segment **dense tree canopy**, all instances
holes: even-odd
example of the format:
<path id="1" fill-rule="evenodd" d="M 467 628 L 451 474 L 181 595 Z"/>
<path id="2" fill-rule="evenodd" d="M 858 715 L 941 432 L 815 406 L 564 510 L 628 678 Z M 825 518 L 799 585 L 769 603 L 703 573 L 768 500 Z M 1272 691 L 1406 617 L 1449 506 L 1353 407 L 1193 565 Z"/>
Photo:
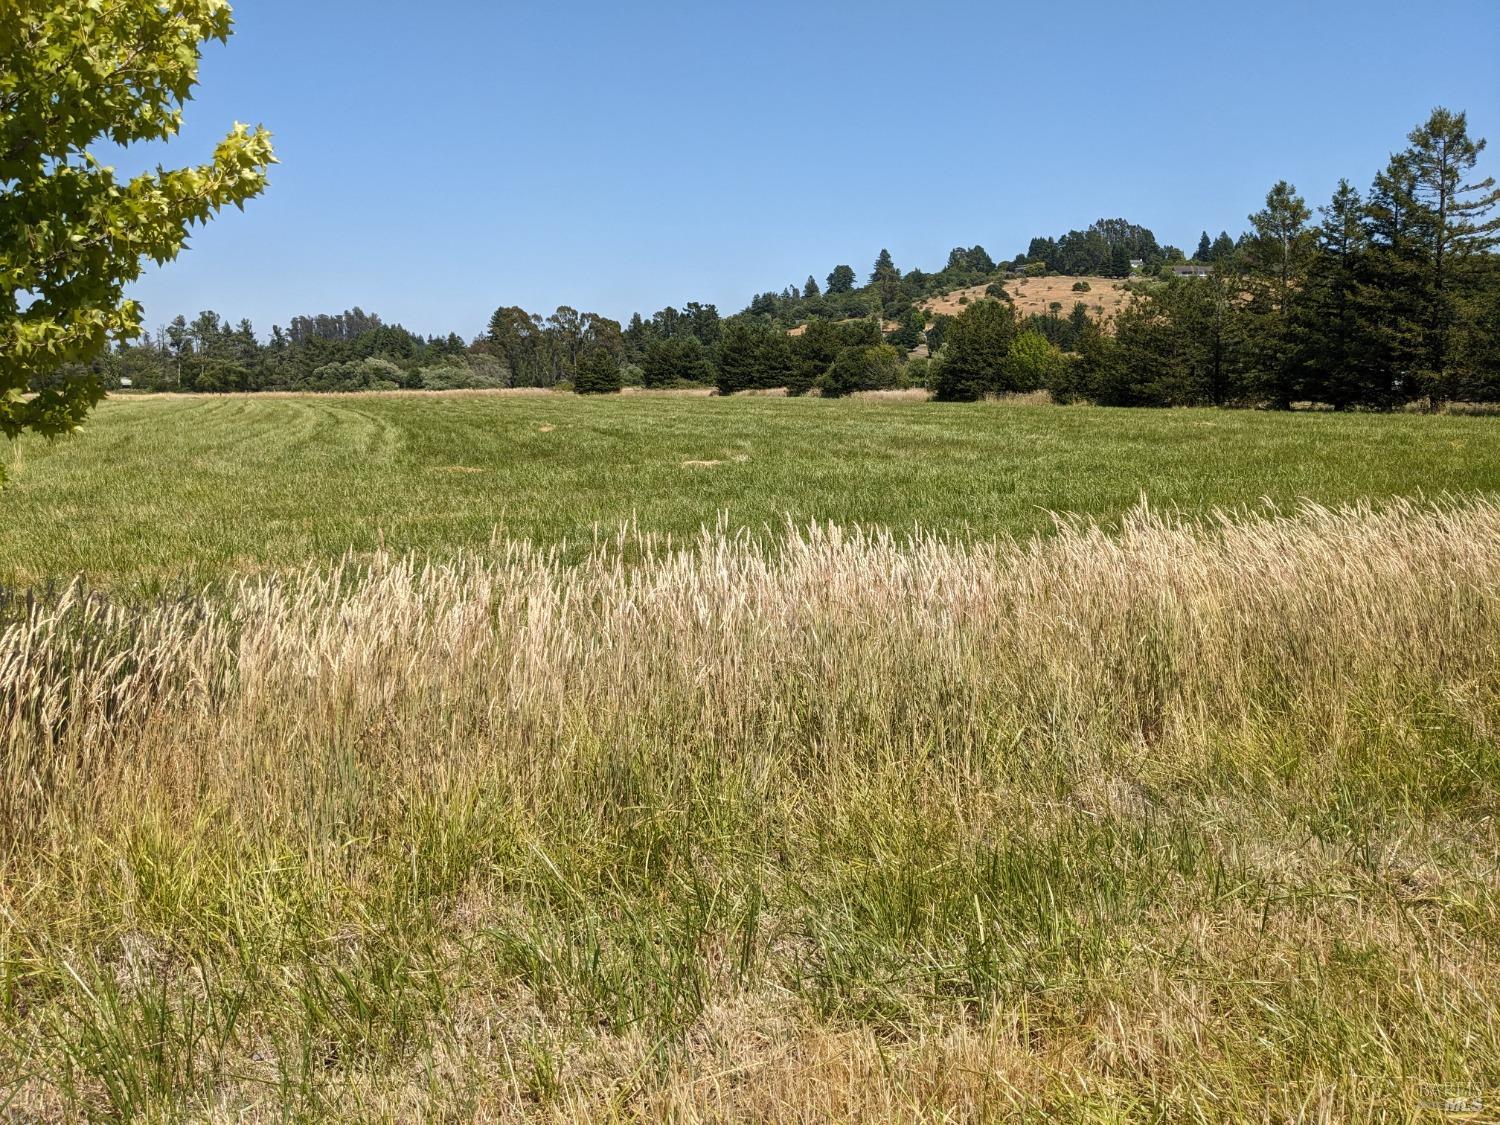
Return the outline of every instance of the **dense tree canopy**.
<path id="1" fill-rule="evenodd" d="M 1016 333 L 1015 313 L 1011 306 L 1003 302 L 987 299 L 968 305 L 948 327 L 944 344 L 945 356 L 936 388 L 937 398 L 952 401 L 974 400 L 985 395 L 1011 389 L 1006 380 L 1007 359 Z"/>

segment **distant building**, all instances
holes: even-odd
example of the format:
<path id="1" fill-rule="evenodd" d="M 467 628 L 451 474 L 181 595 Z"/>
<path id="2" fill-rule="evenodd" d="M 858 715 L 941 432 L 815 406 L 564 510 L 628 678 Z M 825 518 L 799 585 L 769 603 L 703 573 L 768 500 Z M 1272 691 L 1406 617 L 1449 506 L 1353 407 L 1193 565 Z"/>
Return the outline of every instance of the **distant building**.
<path id="1" fill-rule="evenodd" d="M 1132 271 L 1138 271 L 1144 268 L 1145 264 L 1144 259 L 1131 259 L 1129 264 Z"/>
<path id="2" fill-rule="evenodd" d="M 1174 264 L 1171 269 L 1175 277 L 1182 277 L 1204 278 L 1213 275 L 1213 266 L 1195 263 L 1185 263 L 1183 264 Z"/>
<path id="3" fill-rule="evenodd" d="M 129 388 L 133 387 L 133 380 L 128 377 L 121 377 L 119 380 L 119 386 L 122 388 Z"/>

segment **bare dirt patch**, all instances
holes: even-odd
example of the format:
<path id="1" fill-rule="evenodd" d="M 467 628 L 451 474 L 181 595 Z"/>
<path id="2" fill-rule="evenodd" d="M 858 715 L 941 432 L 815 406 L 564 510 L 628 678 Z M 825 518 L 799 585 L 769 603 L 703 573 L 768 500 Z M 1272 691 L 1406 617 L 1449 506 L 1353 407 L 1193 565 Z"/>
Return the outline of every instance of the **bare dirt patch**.
<path id="1" fill-rule="evenodd" d="M 1043 315 L 1054 311 L 1066 316 L 1077 302 L 1082 301 L 1094 319 L 1111 321 L 1129 301 L 1129 288 L 1123 279 L 1096 277 L 1043 277 L 1008 280 L 1004 284 L 1020 316 Z M 919 306 L 930 315 L 957 315 L 969 304 L 985 298 L 987 285 L 977 285 L 926 300 Z M 1088 283 L 1088 291 L 1075 293 L 1073 286 L 1079 283 Z M 1052 310 L 1053 303 L 1060 305 L 1060 310 Z"/>

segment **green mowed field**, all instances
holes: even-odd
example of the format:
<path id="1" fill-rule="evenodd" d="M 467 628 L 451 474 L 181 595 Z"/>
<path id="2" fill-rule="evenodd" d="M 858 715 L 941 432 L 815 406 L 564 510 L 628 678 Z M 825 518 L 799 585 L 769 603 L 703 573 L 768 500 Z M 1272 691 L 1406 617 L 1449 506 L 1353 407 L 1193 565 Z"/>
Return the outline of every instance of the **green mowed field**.
<path id="1" fill-rule="evenodd" d="M 1053 511 L 1110 519 L 1146 497 L 1155 507 L 1192 512 L 1308 499 L 1331 504 L 1368 497 L 1500 491 L 1500 422 L 1489 418 L 1122 410 L 1006 404 L 948 405 L 885 398 L 836 401 L 640 394 L 593 401 L 566 394 L 492 394 L 124 398 L 104 403 L 82 434 L 63 442 L 22 441 L 4 451 L 11 481 L 0 497 L 0 583 L 25 586 L 80 574 L 106 585 L 198 581 L 385 547 L 437 553 L 488 544 L 495 535 L 577 545 L 633 519 L 643 528 L 682 537 L 725 516 L 731 526 L 758 529 L 817 520 L 988 537 L 1046 531 Z"/>

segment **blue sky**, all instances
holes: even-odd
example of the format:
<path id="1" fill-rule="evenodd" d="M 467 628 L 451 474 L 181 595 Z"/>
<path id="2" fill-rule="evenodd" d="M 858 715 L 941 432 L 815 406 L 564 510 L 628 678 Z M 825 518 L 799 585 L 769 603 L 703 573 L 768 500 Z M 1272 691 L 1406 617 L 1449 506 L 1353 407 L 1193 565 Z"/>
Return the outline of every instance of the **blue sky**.
<path id="1" fill-rule="evenodd" d="M 151 327 L 207 307 L 266 331 L 296 315 L 360 306 L 419 332 L 476 334 L 498 304 L 546 312 L 562 303 L 616 317 L 699 299 L 735 312 L 758 290 L 778 289 L 848 261 L 863 277 L 883 245 L 901 267 L 940 268 L 950 246 L 982 242 L 997 258 L 1014 256 L 1034 234 L 1056 234 L 1106 216 L 1126 216 L 1190 251 L 1201 229 L 1239 231 L 1275 179 L 1289 178 L 1316 206 L 1345 174 L 1361 188 L 1435 104 L 1469 110 L 1471 131 L 1500 140 L 1500 1 L 1452 0 L 1438 17 L 1393 0 L 998 3 L 492 3 L 479 0 L 238 0 L 236 37 L 209 50 L 183 135 L 149 160 L 199 160 L 235 119 L 271 127 L 281 162 L 265 197 L 197 232 L 187 253 L 134 287 Z M 148 154 L 115 160 L 126 171 Z"/>

